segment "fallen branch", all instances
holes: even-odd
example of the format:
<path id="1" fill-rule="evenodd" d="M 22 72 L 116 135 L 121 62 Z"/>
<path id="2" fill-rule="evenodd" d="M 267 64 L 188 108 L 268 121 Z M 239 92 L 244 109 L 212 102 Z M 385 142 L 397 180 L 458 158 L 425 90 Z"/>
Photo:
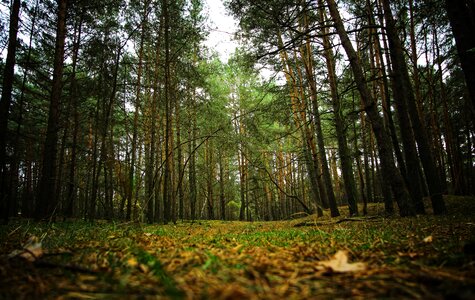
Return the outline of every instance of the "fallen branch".
<path id="1" fill-rule="evenodd" d="M 340 219 L 333 222 L 324 222 L 306 221 L 294 224 L 293 227 L 313 226 L 328 225 L 332 225 L 341 223 L 354 221 L 361 222 L 373 220 L 371 222 L 380 221 L 381 217 L 377 216 L 370 216 L 368 217 L 353 217 Z"/>
<path id="2" fill-rule="evenodd" d="M 77 272 L 89 274 L 100 274 L 98 273 L 100 272 L 89 269 L 74 265 L 61 264 L 55 263 L 39 260 L 38 260 L 34 262 L 34 266 L 41 268 L 58 268 L 63 269 L 74 272 Z"/>

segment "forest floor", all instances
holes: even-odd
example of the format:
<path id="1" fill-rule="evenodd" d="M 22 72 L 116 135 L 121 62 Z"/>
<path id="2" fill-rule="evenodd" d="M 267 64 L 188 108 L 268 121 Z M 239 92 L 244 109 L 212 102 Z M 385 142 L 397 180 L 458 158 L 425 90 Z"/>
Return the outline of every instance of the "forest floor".
<path id="1" fill-rule="evenodd" d="M 28 220 L 13 220 L 9 225 L 0 227 L 0 298 L 13 299 L 261 299 L 347 299 L 391 299 L 395 298 L 434 299 L 475 299 L 475 198 L 463 197 L 446 197 L 450 213 L 446 216 L 425 215 L 412 218 L 382 217 L 382 206 L 372 204 L 369 218 L 316 218 L 312 216 L 300 219 L 276 222 L 240 222 L 204 221 L 166 225 L 153 225 L 97 222 L 93 225 L 83 222 L 36 223 Z"/>

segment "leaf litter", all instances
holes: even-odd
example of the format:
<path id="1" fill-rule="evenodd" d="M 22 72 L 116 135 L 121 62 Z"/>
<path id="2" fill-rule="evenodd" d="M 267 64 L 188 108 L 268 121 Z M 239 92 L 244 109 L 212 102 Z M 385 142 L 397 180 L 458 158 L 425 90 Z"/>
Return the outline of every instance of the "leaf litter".
<path id="1" fill-rule="evenodd" d="M 312 226 L 293 227 L 296 223 L 313 222 L 305 219 L 277 222 L 235 222 L 213 221 L 185 222 L 167 225 L 126 224 L 122 226 L 100 223 L 93 225 L 82 222 L 27 225 L 22 221 L 1 228 L 0 277 L 0 298 L 29 299 L 35 298 L 52 299 L 112 299 L 133 298 L 196 299 L 305 299 L 312 298 L 335 299 L 399 298 L 430 299 L 446 298 L 475 299 L 475 266 L 473 254 L 464 250 L 475 238 L 475 227 L 473 223 L 474 201 L 456 199 L 451 202 L 454 214 L 441 217 L 428 215 L 415 218 L 388 218 L 378 217 L 377 221 L 340 222 L 328 219 L 319 220 Z M 462 209 L 460 205 L 472 205 Z"/>

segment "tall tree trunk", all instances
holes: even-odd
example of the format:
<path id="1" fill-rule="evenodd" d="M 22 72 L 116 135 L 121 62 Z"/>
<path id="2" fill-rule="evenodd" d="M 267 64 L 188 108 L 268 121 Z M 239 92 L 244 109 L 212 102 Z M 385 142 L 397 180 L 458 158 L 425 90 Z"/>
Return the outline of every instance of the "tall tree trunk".
<path id="1" fill-rule="evenodd" d="M 165 89 L 164 93 L 165 109 L 165 157 L 163 189 L 163 198 L 164 224 L 168 223 L 171 219 L 172 207 L 173 203 L 172 198 L 173 191 L 172 186 L 172 171 L 173 157 L 172 152 L 173 152 L 171 140 L 172 140 L 172 120 L 171 77 L 171 72 L 170 67 L 171 63 L 170 54 L 170 38 L 169 36 L 170 26 L 169 5 L 168 0 L 162 0 L 162 6 L 164 18 L 164 43 L 165 51 L 164 74 L 164 85 Z"/>
<path id="2" fill-rule="evenodd" d="M 389 0 L 383 0 L 383 7 L 386 24 L 386 28 L 393 68 L 395 82 L 399 80 L 398 87 L 402 88 L 401 93 L 408 106 L 409 113 L 418 147 L 419 153 L 424 170 L 431 200 L 434 214 L 444 214 L 447 212 L 442 195 L 441 185 L 434 159 L 433 159 L 428 137 L 425 126 L 421 121 L 418 112 L 415 98 L 407 67 L 401 42 L 397 33 L 394 20 L 391 12 Z"/>
<path id="3" fill-rule="evenodd" d="M 205 163 L 207 167 L 206 173 L 207 173 L 206 183 L 207 199 L 207 211 L 208 219 L 214 219 L 214 189 L 213 189 L 215 178 L 214 166 L 215 162 L 213 160 L 213 153 L 212 144 L 210 140 L 206 140 L 205 145 Z"/>
<path id="4" fill-rule="evenodd" d="M 133 122 L 133 132 L 131 150 L 131 162 L 129 172 L 129 192 L 127 196 L 126 221 L 131 219 L 132 207 L 133 194 L 136 188 L 135 180 L 137 180 L 135 177 L 135 170 L 137 150 L 138 128 L 138 120 L 140 108 L 142 84 L 141 79 L 142 79 L 144 48 L 144 43 L 146 31 L 146 26 L 148 10 L 148 1 L 145 1 L 143 9 L 143 13 L 141 23 L 141 32 L 140 37 L 138 59 L 137 82 L 135 100 L 135 108 Z"/>
<path id="5" fill-rule="evenodd" d="M 313 119 L 315 127 L 319 158 L 321 165 L 323 180 L 325 186 L 326 194 L 332 217 L 336 217 L 340 215 L 337 205 L 333 189 L 325 147 L 318 101 L 316 83 L 313 73 L 313 66 L 310 54 L 311 48 L 308 40 L 306 45 L 307 49 L 307 53 L 301 51 L 307 76 L 308 84 L 310 88 L 310 97 L 312 101 L 314 118 Z M 301 113 L 305 112 L 307 108 L 307 105 L 305 101 L 305 94 L 303 91 L 303 85 L 304 79 L 302 74 L 298 65 L 297 66 L 297 72 L 300 78 L 302 91 L 300 92 L 301 97 L 300 101 L 301 103 L 300 107 Z M 304 114 L 301 121 L 306 124 L 306 117 Z M 311 133 L 306 136 L 312 136 L 313 139 L 313 135 Z"/>
<path id="6" fill-rule="evenodd" d="M 378 32 L 373 26 L 375 26 L 375 21 L 373 7 L 370 0 L 366 0 L 366 4 L 368 9 L 368 19 L 371 43 L 370 48 L 370 60 L 376 70 L 373 76 L 380 79 L 378 80 L 381 97 L 382 106 L 385 125 L 389 130 L 390 135 L 393 145 L 397 164 L 403 176 L 406 176 L 407 171 L 398 139 L 395 125 L 392 114 L 391 96 L 390 94 L 388 77 L 387 73 L 392 73 L 391 65 L 384 63 L 390 61 L 389 55 L 387 51 L 383 51 Z M 382 15 L 382 9 L 378 2 L 375 3 L 380 24 L 384 24 L 384 18 Z M 382 35 L 382 42 L 384 49 L 388 49 L 386 35 Z"/>
<path id="7" fill-rule="evenodd" d="M 326 0 L 329 6 L 330 14 L 334 20 L 336 29 L 346 53 L 347 53 L 356 83 L 358 89 L 367 114 L 370 120 L 373 131 L 377 140 L 378 150 L 382 168 L 382 175 L 384 180 L 384 184 L 391 186 L 393 193 L 398 204 L 401 216 L 411 216 L 415 214 L 410 204 L 410 197 L 401 174 L 394 164 L 393 151 L 390 138 L 383 124 L 383 121 L 378 111 L 376 103 L 367 87 L 366 82 L 360 62 L 351 42 L 345 29 L 336 4 L 334 0 Z"/>
<path id="8" fill-rule="evenodd" d="M 177 185 L 177 190 L 178 204 L 179 209 L 178 216 L 182 221 L 184 217 L 184 191 L 182 177 L 182 173 L 184 169 L 183 162 L 183 158 L 181 140 L 181 124 L 180 126 L 181 118 L 181 113 L 180 106 L 178 102 L 178 97 L 175 97 L 176 101 L 175 107 L 176 119 L 176 140 L 177 162 L 177 178 L 178 176 Z"/>
<path id="9" fill-rule="evenodd" d="M 321 174 L 314 137 L 314 135 L 310 132 L 306 118 L 305 110 L 303 109 L 299 99 L 304 97 L 302 91 L 299 92 L 297 87 L 296 78 L 294 75 L 292 67 L 289 62 L 288 55 L 284 49 L 280 51 L 280 56 L 284 67 L 284 71 L 289 90 L 294 121 L 296 128 L 299 128 L 304 143 L 303 148 L 307 169 L 310 176 L 310 185 L 314 202 L 317 207 L 317 214 L 319 215 L 323 213 L 321 208 L 328 208 L 327 194 L 326 189 L 320 174 Z M 283 41 L 279 32 L 278 38 L 279 46 L 283 49 Z"/>
<path id="10" fill-rule="evenodd" d="M 65 217 L 71 217 L 73 216 L 76 197 L 76 174 L 77 156 L 79 124 L 78 93 L 78 89 L 76 77 L 76 71 L 79 49 L 81 40 L 82 24 L 82 16 L 79 21 L 76 39 L 73 46 L 72 69 L 72 73 L 70 81 L 70 101 L 72 102 L 73 110 L 73 126 L 71 150 L 70 166 L 69 171 L 67 189 L 66 194 Z"/>
<path id="11" fill-rule="evenodd" d="M 155 218 L 154 214 L 158 214 L 158 212 L 154 211 L 155 205 L 155 198 L 156 184 L 157 180 L 155 175 L 156 169 L 157 130 L 157 126 L 160 122 L 158 113 L 157 113 L 161 91 L 160 76 L 160 64 L 161 60 L 160 55 L 161 51 L 160 46 L 160 39 L 162 32 L 163 19 L 161 15 L 160 24 L 158 31 L 158 36 L 156 40 L 155 51 L 155 66 L 153 84 L 153 90 L 151 104 L 151 115 L 150 117 L 151 121 L 149 153 L 149 160 L 146 164 L 146 188 L 147 220 L 150 223 L 154 222 Z"/>
<path id="12" fill-rule="evenodd" d="M 403 82 L 400 77 L 401 75 L 398 71 L 400 66 L 395 66 L 396 62 L 393 60 L 391 61 L 392 69 L 391 80 L 393 93 L 396 106 L 399 125 L 405 157 L 405 169 L 406 183 L 409 189 L 416 213 L 424 215 L 425 211 L 422 199 L 423 193 L 421 186 L 419 168 L 419 159 L 417 153 L 416 145 L 408 110 L 408 106 L 403 91 L 405 87 L 402 84 Z M 390 46 L 392 40 L 389 38 Z"/>
<path id="13" fill-rule="evenodd" d="M 219 151 L 218 163 L 219 165 L 219 189 L 220 195 L 219 193 L 220 211 L 220 219 L 225 221 L 226 217 L 226 209 L 225 188 L 225 168 L 223 160 L 223 155 L 222 151 Z"/>
<path id="14" fill-rule="evenodd" d="M 13 144 L 12 142 L 13 153 L 11 167 L 12 172 L 11 176 L 10 191 L 11 199 L 16 199 L 16 192 L 19 186 L 19 177 L 20 159 L 21 161 L 20 153 L 26 150 L 24 146 L 20 146 L 20 137 L 22 136 L 23 116 L 25 109 L 25 93 L 28 79 L 31 68 L 31 61 L 34 37 L 36 30 L 36 25 L 39 8 L 39 1 L 36 0 L 31 21 L 31 25 L 29 35 L 29 44 L 25 62 L 25 66 L 23 70 L 23 74 L 18 103 L 18 114 L 16 131 L 13 135 Z M 32 217 L 32 212 L 31 208 L 34 203 L 33 202 L 34 197 L 21 197 L 21 215 L 24 217 Z M 0 166 L 0 175 L 2 172 Z M 30 168 L 28 166 L 24 169 Z M 24 163 L 28 165 L 30 163 Z M 25 184 L 29 186 L 29 183 Z M 25 196 L 27 193 L 23 193 Z"/>
<path id="15" fill-rule="evenodd" d="M 7 56 L 3 74 L 2 91 L 0 102 L 0 205 L 3 222 L 7 224 L 9 216 L 12 200 L 9 196 L 9 189 L 8 185 L 9 179 L 9 173 L 7 169 L 7 145 L 6 141 L 8 128 L 9 111 L 12 100 L 12 95 L 14 76 L 15 59 L 16 55 L 17 39 L 20 6 L 21 2 L 20 0 L 14 0 L 13 3 L 10 16 L 9 33 Z"/>
<path id="16" fill-rule="evenodd" d="M 363 171 L 360 155 L 363 154 L 366 159 L 365 153 L 360 152 L 358 144 L 356 125 L 356 118 L 353 124 L 354 143 L 354 147 L 356 154 L 356 163 L 358 172 L 359 182 L 360 183 L 359 187 L 361 198 L 363 201 L 363 215 L 367 215 L 367 208 L 368 198 L 366 194 L 365 183 L 364 173 Z M 355 110 L 355 104 L 353 100 L 353 110 Z"/>
<path id="17" fill-rule="evenodd" d="M 344 120 L 338 91 L 335 67 L 334 57 L 331 44 L 328 35 L 328 31 L 326 27 L 322 27 L 322 37 L 324 50 L 324 54 L 327 68 L 332 102 L 332 106 L 334 111 L 334 120 L 337 137 L 338 150 L 344 183 L 349 209 L 350 215 L 357 215 L 358 211 L 356 199 L 356 190 L 352 162 L 352 157 L 351 157 L 346 136 Z M 319 0 L 320 7 L 320 17 L 322 21 L 326 19 L 325 12 L 323 8 L 323 0 Z"/>
<path id="18" fill-rule="evenodd" d="M 445 0 L 445 4 L 448 15 L 456 43 L 457 49 L 460 59 L 461 64 L 465 77 L 471 100 L 472 117 L 475 117 L 475 34 L 474 36 L 475 29 L 475 0 L 461 0 L 455 1 Z"/>
<path id="19" fill-rule="evenodd" d="M 56 162 L 58 137 L 60 114 L 60 104 L 62 89 L 62 82 L 64 59 L 64 47 L 66 35 L 66 24 L 67 0 L 58 0 L 58 18 L 57 22 L 56 35 L 52 89 L 50 101 L 47 130 L 43 156 L 42 172 L 39 184 L 39 191 L 36 204 L 35 215 L 35 219 L 42 219 L 55 215 L 58 202 L 56 191 L 57 167 Z"/>
<path id="20" fill-rule="evenodd" d="M 191 220 L 196 220 L 196 205 L 197 195 L 196 172 L 196 111 L 196 94 L 195 89 L 193 89 L 191 101 L 191 125 L 189 130 L 189 134 L 191 142 L 189 144 L 189 156 L 190 154 L 189 163 L 189 175 L 188 179 L 190 192 L 189 191 L 190 212 L 190 216 Z"/>
<path id="21" fill-rule="evenodd" d="M 459 195 L 465 194 L 463 170 L 463 165 L 461 161 L 459 149 L 460 148 L 455 141 L 453 126 L 449 114 L 447 94 L 443 78 L 443 59 L 440 55 L 440 51 L 437 28 L 433 24 L 433 45 L 435 56 L 435 60 L 437 61 L 438 79 L 440 90 L 440 99 L 442 103 L 442 111 L 444 130 L 444 138 L 447 154 L 448 166 L 450 171 L 452 186 L 454 194 Z"/>
<path id="22" fill-rule="evenodd" d="M 240 143 L 239 148 L 238 158 L 239 162 L 240 185 L 240 201 L 241 203 L 239 215 L 239 220 L 242 221 L 245 219 L 246 208 L 247 204 L 247 197 L 246 199 L 247 194 L 246 187 L 247 187 L 246 183 L 247 179 L 247 169 L 246 158 L 244 153 L 245 151 L 243 143 Z M 245 135 L 243 124 L 242 125 L 241 120 L 236 120 L 239 122 L 238 127 L 239 125 L 238 131 L 240 136 L 244 137 Z"/>

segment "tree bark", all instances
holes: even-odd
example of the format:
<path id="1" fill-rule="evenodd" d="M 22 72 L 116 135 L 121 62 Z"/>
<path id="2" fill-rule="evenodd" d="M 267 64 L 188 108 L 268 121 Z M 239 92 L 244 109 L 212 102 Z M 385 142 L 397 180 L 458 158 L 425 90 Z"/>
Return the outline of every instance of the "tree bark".
<path id="1" fill-rule="evenodd" d="M 313 67 L 309 40 L 307 40 L 306 47 L 306 51 L 301 51 L 308 82 L 308 85 L 310 89 L 310 97 L 312 102 L 314 115 L 313 122 L 315 126 L 317 144 L 318 148 L 318 152 L 326 193 L 331 214 L 332 217 L 336 217 L 340 215 L 334 193 L 329 167 L 328 160 L 326 156 L 326 153 L 320 114 L 319 109 L 319 105 L 317 97 L 317 91 L 316 82 L 313 73 Z M 305 94 L 303 90 L 303 86 L 304 78 L 297 63 L 297 72 L 302 83 L 300 87 L 301 91 L 300 96 L 300 103 L 301 101 L 300 110 L 303 115 L 301 122 L 306 125 L 306 117 L 303 113 L 307 110 L 307 105 L 305 99 Z M 313 135 L 310 131 L 310 134 L 307 134 L 307 139 L 310 135 L 313 140 Z"/>
<path id="2" fill-rule="evenodd" d="M 220 194 L 219 198 L 220 206 L 220 219 L 225 221 L 226 217 L 226 209 L 225 188 L 225 169 L 223 159 L 223 154 L 220 150 L 218 159 L 219 169 L 219 188 Z"/>
<path id="3" fill-rule="evenodd" d="M 288 56 L 285 50 L 281 50 L 280 55 L 282 63 L 284 67 L 284 71 L 287 83 L 289 86 L 289 93 L 295 126 L 301 130 L 299 130 L 302 136 L 303 144 L 304 142 L 303 149 L 305 156 L 306 165 L 310 178 L 310 183 L 313 199 L 317 207 L 317 215 L 323 214 L 322 208 L 328 208 L 327 194 L 325 186 L 320 175 L 321 173 L 318 160 L 314 136 L 308 128 L 305 111 L 299 101 L 299 92 L 297 86 L 296 79 L 293 72 L 292 67 L 289 62 Z M 279 46 L 283 48 L 283 40 L 279 32 L 278 39 Z M 303 98 L 303 93 L 300 91 L 301 98 Z"/>
<path id="4" fill-rule="evenodd" d="M 322 36 L 324 51 L 324 55 L 328 72 L 328 77 L 332 102 L 332 106 L 334 111 L 334 121 L 337 137 L 338 150 L 345 189 L 349 208 L 350 216 L 359 214 L 356 200 L 356 188 L 353 169 L 352 160 L 350 153 L 346 136 L 344 120 L 342 111 L 340 98 L 338 92 L 334 58 L 331 44 L 328 35 L 328 31 L 326 27 L 322 27 Z M 320 17 L 322 21 L 326 19 L 325 12 L 323 8 L 323 0 L 320 0 Z"/>
<path id="5" fill-rule="evenodd" d="M 336 29 L 349 60 L 360 95 L 377 141 L 379 155 L 381 162 L 384 184 L 391 186 L 393 193 L 398 204 L 401 216 L 410 216 L 414 215 L 414 211 L 410 204 L 410 197 L 400 172 L 395 166 L 390 138 L 383 124 L 383 121 L 377 109 L 376 103 L 368 89 L 361 65 L 358 57 L 353 47 L 345 29 L 336 4 L 334 0 L 326 0 L 329 6 L 330 14 L 334 20 Z"/>
<path id="6" fill-rule="evenodd" d="M 386 23 L 386 27 L 394 75 L 394 80 L 398 82 L 398 87 L 402 90 L 397 90 L 402 93 L 401 97 L 406 101 L 415 138 L 417 142 L 419 153 L 424 170 L 434 213 L 435 214 L 444 214 L 447 212 L 442 195 L 441 185 L 434 159 L 433 159 L 428 137 L 425 126 L 421 121 L 418 112 L 415 98 L 407 67 L 404 56 L 404 51 L 400 40 L 396 30 L 395 24 L 390 7 L 389 0 L 383 0 L 383 7 Z"/>
<path id="7" fill-rule="evenodd" d="M 475 34 L 474 36 L 475 28 L 475 0 L 461 0 L 455 1 L 445 0 L 445 4 L 448 15 L 456 43 L 457 49 L 460 59 L 461 64 L 465 77 L 471 100 L 472 117 L 475 117 Z"/>
<path id="8" fill-rule="evenodd" d="M 16 57 L 17 39 L 20 6 L 21 0 L 14 0 L 13 3 L 10 16 L 9 33 L 7 56 L 3 73 L 2 92 L 0 100 L 0 205 L 3 222 L 7 223 L 9 218 L 12 200 L 9 195 L 9 189 L 8 185 L 9 179 L 9 173 L 7 169 L 7 142 L 6 142 L 8 127 L 9 112 L 12 99 L 12 95 L 14 76 L 14 70 Z"/>
<path id="9" fill-rule="evenodd" d="M 39 220 L 45 218 L 52 217 L 57 213 L 58 196 L 56 193 L 57 169 L 56 161 L 58 136 L 60 115 L 60 104 L 62 89 L 62 81 L 64 61 L 64 47 L 66 35 L 66 26 L 67 0 L 58 0 L 58 18 L 57 22 L 56 35 L 52 89 L 50 101 L 47 130 L 42 162 L 42 172 L 39 184 L 39 190 L 35 212 L 35 218 Z"/>
<path id="10" fill-rule="evenodd" d="M 141 98 L 142 78 L 145 34 L 148 10 L 148 1 L 145 1 L 142 14 L 143 12 L 141 23 L 141 29 L 139 47 L 138 59 L 137 82 L 135 100 L 135 108 L 133 122 L 133 132 L 131 150 L 131 160 L 129 172 L 129 192 L 127 196 L 126 215 L 126 220 L 131 220 L 133 194 L 136 188 L 135 168 L 137 151 L 138 129 L 138 121 L 140 108 Z"/>

